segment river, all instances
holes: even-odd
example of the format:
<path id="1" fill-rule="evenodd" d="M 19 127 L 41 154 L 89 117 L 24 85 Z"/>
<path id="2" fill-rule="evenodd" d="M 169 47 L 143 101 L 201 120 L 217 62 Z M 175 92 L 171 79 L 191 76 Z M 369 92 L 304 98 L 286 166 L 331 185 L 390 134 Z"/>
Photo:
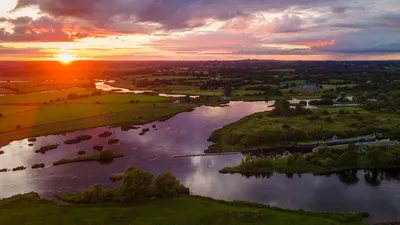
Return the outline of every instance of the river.
<path id="1" fill-rule="evenodd" d="M 141 128 L 150 128 L 149 132 L 142 136 L 138 135 L 141 130 L 122 131 L 118 128 L 101 127 L 84 131 L 71 132 L 64 135 L 51 135 L 38 138 L 33 147 L 28 145 L 28 140 L 15 141 L 0 149 L 5 152 L 0 157 L 0 168 L 12 168 L 20 166 L 30 166 L 36 163 L 45 163 L 47 168 L 35 170 L 29 168 L 24 171 L 0 173 L 0 198 L 27 192 L 34 191 L 47 198 L 53 198 L 53 194 L 81 191 L 97 183 L 102 184 L 107 187 L 116 187 L 119 183 L 113 183 L 109 180 L 110 174 L 123 172 L 128 166 L 134 166 L 157 174 L 163 171 L 170 171 L 177 175 L 179 180 L 190 188 L 192 193 L 219 199 L 232 200 L 244 200 L 268 204 L 284 208 L 299 209 L 318 211 L 366 211 L 370 213 L 369 222 L 385 220 L 400 220 L 400 186 L 398 172 L 393 176 L 378 176 L 373 180 L 364 180 L 364 172 L 360 171 L 352 177 L 335 175 L 327 176 L 314 176 L 310 174 L 290 177 L 283 174 L 275 174 L 268 178 L 247 177 L 237 174 L 233 175 L 217 173 L 222 167 L 240 164 L 241 155 L 215 156 L 184 158 L 173 158 L 173 154 L 202 153 L 211 143 L 206 141 L 213 130 L 253 113 L 271 109 L 272 102 L 231 102 L 227 107 L 198 107 L 194 111 L 182 113 L 164 122 L 154 122 L 141 126 Z M 107 141 L 112 138 L 117 138 L 122 142 L 117 145 L 108 147 L 114 151 L 127 153 L 125 157 L 114 160 L 113 164 L 105 165 L 94 162 L 62 165 L 53 167 L 52 163 L 62 158 L 76 157 L 78 151 L 85 150 L 88 154 L 97 154 L 92 148 L 96 145 L 108 146 Z M 92 135 L 93 139 L 73 145 L 66 145 L 62 143 L 66 140 L 84 134 Z M 42 155 L 33 152 L 44 145 L 60 143 L 59 148 Z M 99 138 L 97 135 L 108 129 L 114 134 L 108 138 Z M 156 125 L 156 130 L 151 126 Z"/>

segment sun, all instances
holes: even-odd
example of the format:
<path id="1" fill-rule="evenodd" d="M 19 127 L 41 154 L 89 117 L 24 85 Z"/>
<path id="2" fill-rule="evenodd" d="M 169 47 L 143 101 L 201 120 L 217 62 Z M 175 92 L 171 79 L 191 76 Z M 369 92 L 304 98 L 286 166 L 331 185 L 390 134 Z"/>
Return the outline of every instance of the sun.
<path id="1" fill-rule="evenodd" d="M 75 56 L 71 54 L 67 53 L 62 53 L 57 56 L 57 60 L 64 64 L 68 64 L 75 60 Z"/>

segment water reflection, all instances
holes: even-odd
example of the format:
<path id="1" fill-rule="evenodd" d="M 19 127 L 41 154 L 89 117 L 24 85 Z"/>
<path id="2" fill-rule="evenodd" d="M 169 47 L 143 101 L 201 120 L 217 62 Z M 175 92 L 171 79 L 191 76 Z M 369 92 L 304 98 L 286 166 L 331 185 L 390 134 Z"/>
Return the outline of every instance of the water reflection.
<path id="1" fill-rule="evenodd" d="M 273 102 L 232 102 L 226 107 L 200 107 L 193 111 L 182 113 L 164 122 L 155 122 L 141 126 L 141 128 L 151 128 L 144 136 L 139 135 L 142 129 L 123 131 L 119 128 L 103 127 L 59 135 L 40 136 L 32 147 L 27 140 L 15 141 L 0 149 L 6 153 L 0 156 L 0 168 L 13 168 L 19 166 L 31 166 L 37 163 L 45 163 L 47 168 L 35 170 L 29 168 L 25 171 L 0 173 L 0 197 L 5 197 L 26 192 L 34 191 L 45 197 L 52 198 L 53 194 L 79 191 L 98 183 L 108 187 L 116 187 L 118 183 L 112 183 L 109 179 L 110 174 L 122 172 L 129 166 L 134 166 L 157 174 L 164 171 L 171 171 L 196 194 L 227 200 L 247 200 L 286 208 L 322 211 L 367 211 L 371 213 L 371 220 L 400 220 L 400 189 L 398 173 L 388 172 L 379 175 L 369 172 L 360 171 L 343 175 L 315 176 L 308 174 L 297 175 L 273 174 L 250 176 L 221 174 L 217 171 L 224 167 L 240 164 L 242 155 L 183 158 L 173 158 L 173 154 L 200 153 L 211 144 L 207 140 L 213 130 L 255 112 L 270 110 Z M 101 145 L 114 151 L 127 153 L 126 157 L 115 160 L 112 164 L 102 165 L 96 162 L 63 165 L 53 167 L 52 163 L 62 158 L 76 157 L 78 151 L 85 150 L 88 155 L 98 153 L 91 148 L 96 145 Z M 65 145 L 64 141 L 84 134 L 91 134 L 93 139 L 73 145 Z M 33 151 L 47 144 L 60 144 L 59 148 L 42 155 Z M 101 138 L 97 135 L 107 130 L 113 133 L 109 138 Z M 107 141 L 118 137 L 120 144 L 109 146 Z M 156 125 L 156 130 L 151 126 Z"/>

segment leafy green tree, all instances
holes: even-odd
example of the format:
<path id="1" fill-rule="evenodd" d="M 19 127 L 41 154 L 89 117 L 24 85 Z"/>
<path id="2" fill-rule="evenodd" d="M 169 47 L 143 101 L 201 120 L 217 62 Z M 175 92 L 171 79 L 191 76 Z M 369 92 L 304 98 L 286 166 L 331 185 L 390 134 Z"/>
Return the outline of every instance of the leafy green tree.
<path id="1" fill-rule="evenodd" d="M 356 166 L 358 162 L 358 159 L 359 155 L 357 150 L 350 150 L 346 152 L 339 156 L 338 160 L 338 164 L 342 166 Z"/>
<path id="2" fill-rule="evenodd" d="M 292 166 L 295 160 L 293 155 L 290 155 L 286 157 L 286 163 L 288 166 Z"/>
<path id="3" fill-rule="evenodd" d="M 146 171 L 142 171 L 132 167 L 128 168 L 123 177 L 120 187 L 118 189 L 121 195 L 121 202 L 132 202 L 136 200 L 146 199 L 151 197 L 150 187 L 152 184 L 154 177 L 152 173 Z"/>
<path id="4" fill-rule="evenodd" d="M 166 197 L 172 197 L 177 195 L 178 193 L 178 188 L 180 184 L 179 182 L 173 174 L 169 172 L 164 172 L 157 176 L 157 178 L 155 180 L 155 184 L 157 193 L 161 196 Z"/>

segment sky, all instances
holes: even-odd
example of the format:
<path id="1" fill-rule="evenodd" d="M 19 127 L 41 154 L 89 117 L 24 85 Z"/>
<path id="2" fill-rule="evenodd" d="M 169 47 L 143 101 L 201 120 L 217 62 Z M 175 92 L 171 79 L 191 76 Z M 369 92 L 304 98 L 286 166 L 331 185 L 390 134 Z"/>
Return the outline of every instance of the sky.
<path id="1" fill-rule="evenodd" d="M 400 60 L 400 0 L 174 0 L 0 0 L 0 60 L 54 60 L 64 55 L 78 59 L 105 60 L 226 60 L 249 59 L 300 60 Z"/>

